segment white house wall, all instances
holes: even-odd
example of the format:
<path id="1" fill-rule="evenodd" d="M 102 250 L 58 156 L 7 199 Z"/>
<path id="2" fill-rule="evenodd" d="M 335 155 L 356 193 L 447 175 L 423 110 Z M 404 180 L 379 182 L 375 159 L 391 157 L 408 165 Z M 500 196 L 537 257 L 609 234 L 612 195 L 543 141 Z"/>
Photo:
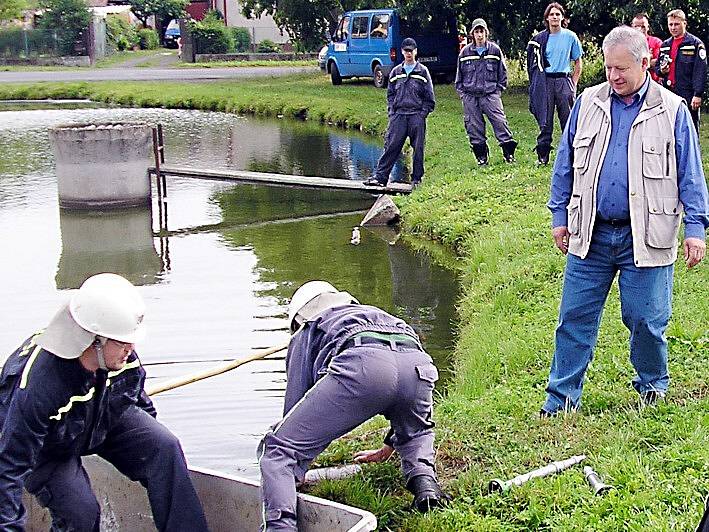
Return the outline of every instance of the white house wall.
<path id="1" fill-rule="evenodd" d="M 290 36 L 285 32 L 281 33 L 271 16 L 267 15 L 254 19 L 248 19 L 243 16 L 241 12 L 241 6 L 237 0 L 216 0 L 217 8 L 226 15 L 226 21 L 228 26 L 247 28 L 250 31 L 253 42 L 258 43 L 266 39 L 270 40 L 276 43 L 285 43 L 290 40 Z"/>

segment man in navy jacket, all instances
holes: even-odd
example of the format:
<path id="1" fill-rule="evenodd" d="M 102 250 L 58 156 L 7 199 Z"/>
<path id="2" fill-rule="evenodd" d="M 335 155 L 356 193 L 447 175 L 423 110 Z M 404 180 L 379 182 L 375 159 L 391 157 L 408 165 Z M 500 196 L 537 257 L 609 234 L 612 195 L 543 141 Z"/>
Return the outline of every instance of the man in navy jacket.
<path id="1" fill-rule="evenodd" d="M 82 464 L 81 456 L 96 454 L 107 460 L 128 477 L 143 484 L 147 488 L 156 527 L 162 531 L 207 531 L 207 526 L 202 508 L 191 482 L 182 450 L 176 437 L 155 419 L 156 411 L 143 389 L 145 374 L 133 345 L 141 336 L 144 304 L 135 287 L 117 274 L 99 274 L 88 279 L 66 305 L 62 306 L 45 330 L 26 340 L 5 362 L 0 379 L 0 531 L 23 531 L 27 516 L 21 500 L 23 487 L 35 497 L 40 504 L 49 509 L 53 521 L 52 530 L 68 530 L 80 532 L 99 532 L 100 508 Z"/>
<path id="2" fill-rule="evenodd" d="M 432 112 L 435 106 L 435 99 L 431 77 L 427 68 L 415 60 L 417 45 L 414 39 L 406 38 L 402 42 L 403 63 L 394 67 L 389 76 L 387 92 L 389 123 L 386 135 L 384 152 L 378 162 L 374 177 L 364 181 L 365 185 L 382 187 L 386 186 L 392 169 L 401 153 L 405 140 L 409 137 L 413 152 L 412 184 L 415 186 L 421 183 L 424 172 L 423 162 L 427 116 Z"/>

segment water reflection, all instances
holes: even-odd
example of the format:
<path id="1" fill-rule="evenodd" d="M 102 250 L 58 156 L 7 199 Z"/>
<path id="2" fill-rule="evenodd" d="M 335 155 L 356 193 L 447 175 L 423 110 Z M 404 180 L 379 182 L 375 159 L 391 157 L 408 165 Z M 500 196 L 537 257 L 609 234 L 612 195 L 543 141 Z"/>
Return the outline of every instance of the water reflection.
<path id="1" fill-rule="evenodd" d="M 398 242 L 395 235 L 380 236 L 364 230 L 360 246 L 349 245 L 352 227 L 358 224 L 373 198 L 355 193 L 251 186 L 186 179 L 169 179 L 169 236 L 162 238 L 153 237 L 158 227 L 145 210 L 90 215 L 59 211 L 52 156 L 46 130 L 67 122 L 145 121 L 165 124 L 168 161 L 215 168 L 240 164 L 277 164 L 268 170 L 352 178 L 366 174 L 379 154 L 375 153 L 365 165 L 356 143 L 313 124 L 255 121 L 224 114 L 150 109 L 101 109 L 0 111 L 0 239 L 7 250 L 0 264 L 0 296 L 5 303 L 0 309 L 0 358 L 11 352 L 29 333 L 46 324 L 67 292 L 93 273 L 109 269 L 124 274 L 137 284 L 145 300 L 148 337 L 138 349 L 152 382 L 203 370 L 286 340 L 286 302 L 299 283 L 321 277 L 371 303 L 401 316 L 414 324 L 426 339 L 426 347 L 443 367 L 451 343 L 457 285 L 454 274 Z M 254 362 L 232 372 L 156 396 L 159 419 L 179 435 L 191 464 L 257 477 L 255 446 L 261 435 L 281 414 L 285 377 L 283 357 Z M 308 144 L 318 156 L 300 155 L 296 146 Z M 294 147 L 273 148 L 274 142 L 289 138 Z"/>
<path id="2" fill-rule="evenodd" d="M 121 274 L 136 285 L 152 284 L 158 281 L 164 263 L 153 246 L 152 215 L 150 208 L 134 208 L 123 211 L 91 212 L 60 210 L 60 225 L 62 248 L 56 276 L 56 284 L 58 289 L 78 288 L 87 278 L 98 273 L 111 272 Z"/>

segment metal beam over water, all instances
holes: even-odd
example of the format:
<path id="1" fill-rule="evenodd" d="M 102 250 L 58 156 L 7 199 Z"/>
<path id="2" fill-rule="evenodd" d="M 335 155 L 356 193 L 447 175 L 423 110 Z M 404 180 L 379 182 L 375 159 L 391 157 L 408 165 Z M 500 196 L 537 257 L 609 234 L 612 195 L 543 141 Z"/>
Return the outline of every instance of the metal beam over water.
<path id="1" fill-rule="evenodd" d="M 236 170 L 216 170 L 168 165 L 160 165 L 159 170 L 161 175 L 180 177 L 232 181 L 240 183 L 276 186 L 289 186 L 311 188 L 323 188 L 347 190 L 378 194 L 407 194 L 411 192 L 412 186 L 406 183 L 391 183 L 384 187 L 365 186 L 362 181 L 319 177 L 314 177 Z M 149 171 L 152 176 L 156 173 L 156 168 L 152 166 Z"/>

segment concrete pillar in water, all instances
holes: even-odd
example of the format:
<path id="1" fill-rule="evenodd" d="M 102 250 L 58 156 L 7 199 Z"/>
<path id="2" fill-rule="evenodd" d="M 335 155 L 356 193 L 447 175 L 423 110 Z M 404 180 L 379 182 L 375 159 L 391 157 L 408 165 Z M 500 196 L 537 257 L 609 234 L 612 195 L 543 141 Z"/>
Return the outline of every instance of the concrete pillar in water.
<path id="1" fill-rule="evenodd" d="M 60 207 L 71 209 L 106 209 L 149 205 L 151 196 L 150 180 L 147 171 L 152 156 L 152 129 L 148 124 L 134 123 L 111 123 L 58 126 L 50 131 L 56 162 L 56 169 Z"/>

